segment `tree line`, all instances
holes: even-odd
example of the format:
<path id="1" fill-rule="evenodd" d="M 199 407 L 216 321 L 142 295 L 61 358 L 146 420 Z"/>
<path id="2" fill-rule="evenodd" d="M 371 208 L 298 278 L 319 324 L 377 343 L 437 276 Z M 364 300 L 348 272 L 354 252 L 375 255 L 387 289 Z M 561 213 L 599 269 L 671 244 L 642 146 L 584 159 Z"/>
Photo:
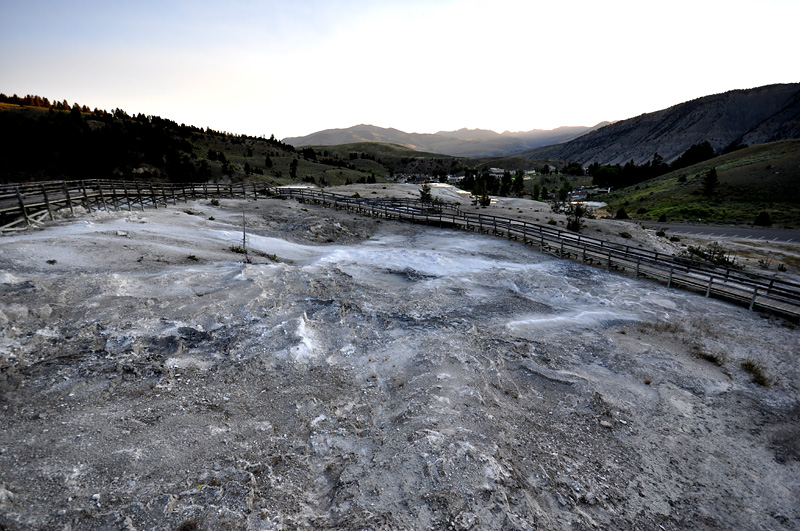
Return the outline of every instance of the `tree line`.
<path id="1" fill-rule="evenodd" d="M 157 116 L 140 114 L 131 115 L 119 108 L 110 112 L 73 103 L 51 101 L 47 98 L 30 95 L 24 97 L 0 95 L 0 103 L 45 109 L 37 113 L 0 112 L 0 131 L 4 132 L 5 140 L 0 146 L 0 182 L 24 182 L 37 180 L 115 178 L 150 178 L 175 182 L 207 181 L 211 176 L 209 161 L 220 161 L 224 174 L 232 175 L 234 169 L 223 152 L 210 149 L 199 158 L 193 142 L 204 136 L 215 136 L 239 145 L 248 141 L 262 142 L 281 151 L 295 153 L 295 148 L 276 139 L 273 135 L 268 138 L 229 134 L 182 124 Z M 259 173 L 256 168 L 245 168 L 245 173 Z"/>
<path id="2" fill-rule="evenodd" d="M 596 162 L 589 166 L 587 173 L 593 177 L 593 184 L 601 187 L 622 188 L 634 185 L 642 182 L 710 159 L 719 155 L 745 148 L 747 145 L 734 141 L 718 154 L 707 140 L 693 145 L 670 164 L 665 163 L 663 158 L 658 153 L 654 154 L 652 160 L 638 166 L 632 160 L 623 165 L 601 165 Z"/>

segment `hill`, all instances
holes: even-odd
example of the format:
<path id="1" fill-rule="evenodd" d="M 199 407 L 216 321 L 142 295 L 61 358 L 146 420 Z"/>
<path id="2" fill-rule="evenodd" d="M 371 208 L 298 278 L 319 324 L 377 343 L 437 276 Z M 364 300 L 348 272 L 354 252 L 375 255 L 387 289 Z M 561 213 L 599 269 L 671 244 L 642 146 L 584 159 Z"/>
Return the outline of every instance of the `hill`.
<path id="1" fill-rule="evenodd" d="M 610 124 L 563 144 L 535 149 L 519 155 L 535 159 L 556 159 L 580 162 L 585 166 L 592 163 L 609 164 L 625 163 L 631 160 L 639 164 L 651 159 L 656 152 L 667 162 L 674 160 L 692 145 L 708 140 L 718 153 L 731 143 L 738 142 L 751 145 L 774 141 L 800 138 L 800 83 L 772 85 L 744 90 L 736 90 L 692 100 L 666 109 Z"/>
<path id="2" fill-rule="evenodd" d="M 760 212 L 767 212 L 772 223 L 777 226 L 797 228 L 800 224 L 800 140 L 789 140 L 753 146 L 711 159 L 611 193 L 606 197 L 612 211 L 622 208 L 633 218 L 653 221 L 664 219 L 669 222 L 682 221 L 699 221 L 729 224 L 752 224 Z M 701 192 L 703 178 L 711 168 L 716 169 L 720 184 L 711 198 L 704 196 Z"/>
<path id="3" fill-rule="evenodd" d="M 360 182 L 372 182 L 400 174 L 443 175 L 482 166 L 500 166 L 512 169 L 532 169 L 538 161 L 508 157 L 497 159 L 471 159 L 421 151 L 402 145 L 365 141 L 341 145 L 296 148 L 277 139 L 233 134 L 182 124 L 158 116 L 130 115 L 119 108 L 109 112 L 66 102 L 52 102 L 39 96 L 11 97 L 0 94 L 0 129 L 6 141 L 0 144 L 0 182 L 25 182 L 35 180 L 114 178 L 180 182 L 257 180 L 273 184 L 285 184 L 302 181 L 324 186 Z"/>
<path id="4" fill-rule="evenodd" d="M 390 168 L 364 162 L 341 150 L 320 156 L 310 149 L 299 150 L 275 139 L 232 134 L 181 124 L 159 116 L 131 115 L 119 108 L 109 112 L 66 102 L 52 102 L 39 96 L 11 97 L 0 94 L 0 130 L 5 140 L 0 146 L 0 182 L 24 182 L 37 180 L 113 178 L 179 182 L 260 180 L 272 184 L 285 184 L 302 180 L 323 185 L 343 184 L 388 176 Z M 391 168 L 403 173 L 404 169 L 399 162 Z M 419 153 L 404 148 L 409 156 L 420 157 Z"/>
<path id="5" fill-rule="evenodd" d="M 501 134 L 489 130 L 475 129 L 461 129 L 457 131 L 442 131 L 432 134 L 407 133 L 396 129 L 363 124 L 343 129 L 331 129 L 318 132 L 302 137 L 293 137 L 282 139 L 286 143 L 296 147 L 311 146 L 327 146 L 367 142 L 374 142 L 399 145 L 418 151 L 438 153 L 452 156 L 477 158 L 498 156 L 528 150 L 536 147 L 566 142 L 606 124 L 605 122 L 592 127 L 562 127 L 551 130 L 535 130 L 523 132 L 505 132 Z"/>

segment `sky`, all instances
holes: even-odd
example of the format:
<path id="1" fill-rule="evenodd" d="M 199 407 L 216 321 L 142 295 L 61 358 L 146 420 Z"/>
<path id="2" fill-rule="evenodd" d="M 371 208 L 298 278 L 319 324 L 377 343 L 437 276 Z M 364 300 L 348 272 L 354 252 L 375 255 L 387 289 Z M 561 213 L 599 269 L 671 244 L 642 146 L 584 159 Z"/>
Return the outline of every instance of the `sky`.
<path id="1" fill-rule="evenodd" d="M 800 0 L 261 0 L 159 0 L 52 0 L 0 1 L 0 93 L 37 96 L 109 110 L 120 108 L 131 114 L 155 115 L 190 125 L 238 134 L 283 138 L 364 123 L 419 133 L 481 128 L 502 132 L 594 124 L 637 116 L 706 95 L 766 85 L 799 82 L 797 24 L 800 19 Z"/>

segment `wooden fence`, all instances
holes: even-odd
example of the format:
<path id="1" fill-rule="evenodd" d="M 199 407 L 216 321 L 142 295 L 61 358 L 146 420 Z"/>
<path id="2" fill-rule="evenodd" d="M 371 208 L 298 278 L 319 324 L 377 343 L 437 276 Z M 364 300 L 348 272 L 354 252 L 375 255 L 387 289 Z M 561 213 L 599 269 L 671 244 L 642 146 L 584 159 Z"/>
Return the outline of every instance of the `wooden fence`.
<path id="1" fill-rule="evenodd" d="M 717 267 L 673 255 L 645 250 L 543 225 L 502 217 L 462 211 L 454 204 L 399 200 L 378 200 L 350 197 L 317 190 L 285 187 L 273 189 L 272 193 L 338 208 L 344 208 L 365 214 L 404 221 L 492 234 L 513 238 L 537 247 L 543 252 L 562 258 L 571 258 L 587 263 L 629 273 L 636 278 L 647 277 L 664 282 L 668 287 L 679 286 L 704 293 L 706 297 L 714 296 L 747 305 L 751 310 L 758 308 L 796 317 L 800 317 L 800 284 L 773 277 L 760 275 L 722 267 Z"/>
<path id="2" fill-rule="evenodd" d="M 199 183 L 171 184 L 130 181 L 90 180 L 0 185 L 0 232 L 20 230 L 42 219 L 54 219 L 55 210 L 68 208 L 72 211 L 79 206 L 88 209 L 142 210 L 146 207 L 156 208 L 188 200 L 218 198 L 256 199 L 271 196 L 293 197 L 299 200 L 352 211 L 364 215 L 497 235 L 515 239 L 537 247 L 545 253 L 631 274 L 634 278 L 647 277 L 666 283 L 667 287 L 678 286 L 746 305 L 751 309 L 763 309 L 800 318 L 800 284 L 772 277 L 721 267 L 717 267 L 676 256 L 632 247 L 542 225 L 503 217 L 461 211 L 457 204 L 404 199 L 360 198 L 300 187 L 270 187 L 256 183 L 222 184 Z"/>

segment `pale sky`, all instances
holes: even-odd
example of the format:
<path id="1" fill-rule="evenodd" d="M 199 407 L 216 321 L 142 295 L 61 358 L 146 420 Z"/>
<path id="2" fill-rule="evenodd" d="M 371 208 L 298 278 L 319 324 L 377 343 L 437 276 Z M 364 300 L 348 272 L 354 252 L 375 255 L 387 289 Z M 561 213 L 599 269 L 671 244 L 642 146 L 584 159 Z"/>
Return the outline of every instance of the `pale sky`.
<path id="1" fill-rule="evenodd" d="M 797 29 L 800 18 L 800 0 L 344 0 L 229 0 L 223 3 L 204 0 L 52 0 L 0 1 L 0 93 L 31 94 L 109 110 L 119 107 L 130 113 L 156 115 L 182 123 L 240 134 L 288 137 L 364 123 L 422 133 L 469 128 L 520 131 L 625 119 L 706 95 L 769 84 L 799 82 Z"/>

